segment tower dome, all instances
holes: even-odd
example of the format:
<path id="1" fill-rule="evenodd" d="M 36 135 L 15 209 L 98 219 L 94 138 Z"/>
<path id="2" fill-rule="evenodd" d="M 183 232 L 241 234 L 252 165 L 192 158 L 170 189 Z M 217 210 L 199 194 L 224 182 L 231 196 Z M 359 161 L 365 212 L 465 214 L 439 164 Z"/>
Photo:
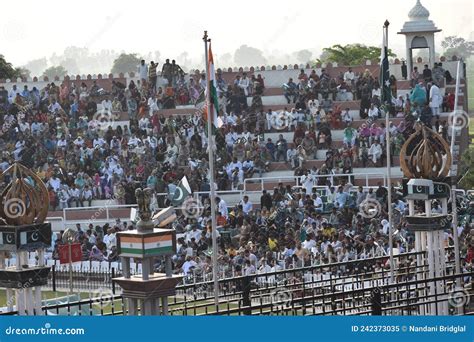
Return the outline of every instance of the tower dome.
<path id="1" fill-rule="evenodd" d="M 430 13 L 428 9 L 421 4 L 420 0 L 417 0 L 415 6 L 409 11 L 408 16 L 408 21 L 405 22 L 403 27 L 399 33 L 403 34 L 407 33 L 422 32 L 437 32 L 441 31 L 435 25 L 432 20 L 429 19 Z"/>
<path id="2" fill-rule="evenodd" d="M 421 4 L 420 0 L 417 0 L 417 2 L 415 6 L 409 11 L 408 16 L 411 20 L 417 20 L 424 19 L 428 19 L 430 12 Z"/>

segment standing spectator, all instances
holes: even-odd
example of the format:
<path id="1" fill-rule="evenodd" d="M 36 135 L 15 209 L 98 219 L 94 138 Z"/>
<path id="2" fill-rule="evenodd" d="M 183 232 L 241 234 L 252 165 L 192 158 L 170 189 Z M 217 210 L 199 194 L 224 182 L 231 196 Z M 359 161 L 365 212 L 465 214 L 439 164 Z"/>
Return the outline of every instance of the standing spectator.
<path id="1" fill-rule="evenodd" d="M 175 60 L 172 60 L 171 66 L 172 82 L 172 86 L 175 87 L 177 86 L 177 83 L 181 76 L 182 75 L 184 75 L 184 72 L 181 67 L 177 64 L 176 64 Z"/>
<path id="2" fill-rule="evenodd" d="M 157 68 L 159 63 L 156 63 L 155 65 L 154 61 L 151 61 L 148 73 L 148 77 L 151 89 L 152 90 L 155 92 L 156 92 L 157 77 Z"/>
<path id="3" fill-rule="evenodd" d="M 431 84 L 429 85 L 431 85 L 429 93 L 429 105 L 431 109 L 432 113 L 432 115 L 436 115 L 439 120 L 439 118 L 440 108 L 442 104 L 443 100 L 440 89 L 439 88 L 435 83 Z"/>
<path id="4" fill-rule="evenodd" d="M 141 60 L 140 64 L 138 67 L 138 71 L 139 77 L 142 82 L 147 80 L 148 78 L 148 67 L 145 62 L 145 60 Z"/>
<path id="5" fill-rule="evenodd" d="M 246 73 L 244 72 L 241 79 L 239 80 L 238 87 L 244 91 L 245 96 L 249 96 L 249 91 L 250 83 Z"/>
<path id="6" fill-rule="evenodd" d="M 417 83 L 418 85 L 420 75 L 418 71 L 418 67 L 415 66 L 411 74 L 411 86 L 414 87 Z"/>
<path id="7" fill-rule="evenodd" d="M 166 79 L 168 81 L 168 85 L 172 85 L 172 66 L 168 58 L 165 62 L 163 65 L 162 70 L 162 77 Z"/>
<path id="8" fill-rule="evenodd" d="M 272 207 L 273 206 L 272 199 L 271 195 L 265 190 L 263 190 L 262 195 L 260 199 L 260 205 L 261 209 L 265 208 L 269 211 Z"/>

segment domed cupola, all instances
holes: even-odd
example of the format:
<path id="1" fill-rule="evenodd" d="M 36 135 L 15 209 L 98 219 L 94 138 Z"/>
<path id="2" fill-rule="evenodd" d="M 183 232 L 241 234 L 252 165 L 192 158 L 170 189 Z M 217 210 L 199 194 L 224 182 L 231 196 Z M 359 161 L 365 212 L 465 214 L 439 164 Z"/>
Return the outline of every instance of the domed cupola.
<path id="1" fill-rule="evenodd" d="M 417 2 L 415 6 L 409 11 L 408 15 L 409 19 L 413 21 L 413 20 L 428 19 L 430 14 L 430 12 L 421 4 L 420 0 L 417 0 Z"/>

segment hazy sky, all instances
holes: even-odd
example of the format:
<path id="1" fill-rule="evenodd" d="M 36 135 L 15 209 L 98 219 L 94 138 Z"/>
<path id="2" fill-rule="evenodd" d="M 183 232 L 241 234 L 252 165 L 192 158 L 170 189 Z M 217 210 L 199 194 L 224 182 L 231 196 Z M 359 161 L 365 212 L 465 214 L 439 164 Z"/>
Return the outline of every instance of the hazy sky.
<path id="1" fill-rule="evenodd" d="M 213 40 L 213 50 L 218 59 L 221 54 L 234 51 L 243 44 L 259 48 L 268 55 L 280 52 L 291 52 L 301 49 L 308 49 L 320 52 L 321 48 L 337 43 L 361 43 L 375 45 L 381 45 L 381 27 L 386 17 L 390 22 L 390 47 L 400 53 L 404 50 L 404 37 L 396 34 L 407 19 L 407 13 L 415 4 L 417 0 L 290 0 L 247 0 L 231 1 L 197 0 L 165 1 L 89 0 L 72 1 L 46 0 L 23 0 L 19 2 L 3 1 L 0 16 L 0 53 L 15 65 L 21 65 L 32 59 L 48 57 L 54 52 L 61 54 L 65 47 L 72 45 L 86 47 L 92 50 L 111 49 L 137 53 L 160 50 L 162 57 L 174 57 L 186 50 L 192 59 L 203 55 L 202 34 L 205 28 Z M 452 34 L 474 39 L 472 0 L 422 0 L 422 4 L 431 12 L 430 18 L 443 31 L 437 34 L 437 45 L 444 37 Z"/>

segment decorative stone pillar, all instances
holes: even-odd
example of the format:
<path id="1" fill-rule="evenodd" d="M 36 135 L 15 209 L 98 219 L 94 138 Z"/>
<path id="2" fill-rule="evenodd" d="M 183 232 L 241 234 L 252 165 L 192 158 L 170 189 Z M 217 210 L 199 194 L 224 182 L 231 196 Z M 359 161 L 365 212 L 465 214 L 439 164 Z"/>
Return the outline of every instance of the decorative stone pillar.
<path id="1" fill-rule="evenodd" d="M 0 180 L 4 179 L 6 175 L 10 175 L 11 182 L 6 186 L 1 195 L 2 201 L 0 209 L 0 287 L 5 287 L 7 296 L 7 307 L 10 312 L 14 310 L 14 302 L 19 315 L 42 315 L 41 294 L 41 286 L 46 285 L 50 268 L 44 265 L 44 249 L 51 247 L 51 238 L 52 232 L 50 223 L 44 223 L 48 210 L 49 201 L 47 189 L 39 177 L 20 163 L 15 163 L 0 174 Z M 16 254 L 16 262 L 14 266 L 6 267 L 5 259 L 13 254 Z M 29 252 L 36 252 L 38 260 L 37 265 L 30 265 L 28 256 Z"/>
<path id="2" fill-rule="evenodd" d="M 136 189 L 139 221 L 136 230 L 119 232 L 117 236 L 118 251 L 122 264 L 123 276 L 114 279 L 122 289 L 122 296 L 126 299 L 128 310 L 128 315 L 168 315 L 168 296 L 174 295 L 176 285 L 182 280 L 182 276 L 172 274 L 171 256 L 176 253 L 176 233 L 174 229 L 168 229 L 164 228 L 176 219 L 174 209 L 170 207 L 159 212 L 152 220 L 149 206 L 152 192 L 151 189 Z M 154 258 L 165 256 L 165 273 L 154 273 Z M 131 275 L 130 264 L 132 259 L 142 261 L 142 275 Z"/>

